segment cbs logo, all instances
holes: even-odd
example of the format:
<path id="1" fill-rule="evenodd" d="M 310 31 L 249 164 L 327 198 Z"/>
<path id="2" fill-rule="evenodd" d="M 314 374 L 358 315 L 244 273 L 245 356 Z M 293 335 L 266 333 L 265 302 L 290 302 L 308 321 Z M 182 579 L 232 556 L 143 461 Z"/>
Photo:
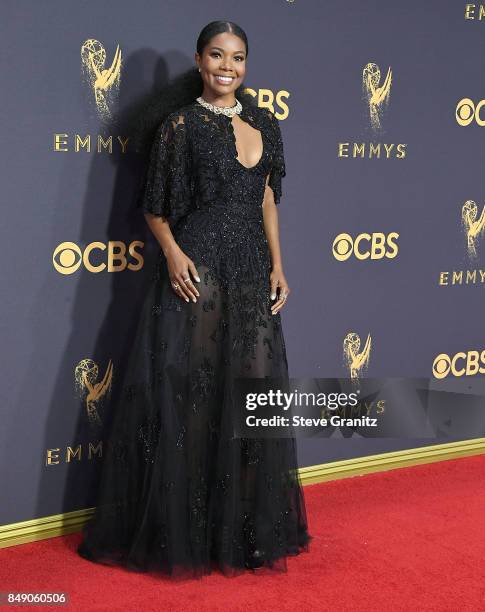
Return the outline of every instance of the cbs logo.
<path id="1" fill-rule="evenodd" d="M 144 261 L 142 255 L 136 251 L 137 247 L 143 248 L 144 243 L 140 241 L 134 241 L 128 245 L 120 241 L 109 241 L 107 245 L 101 242 L 92 242 L 85 247 L 83 252 L 77 244 L 70 242 L 64 242 L 58 245 L 54 251 L 53 256 L 53 266 L 60 274 L 69 275 L 77 271 L 82 263 L 89 272 L 98 273 L 106 270 L 109 272 L 118 272 L 127 269 L 137 271 L 141 269 Z M 92 264 L 91 257 L 97 251 L 103 252 L 102 261 L 97 264 Z M 127 253 L 135 262 L 128 262 Z M 99 252 L 95 259 L 100 260 Z"/>
<path id="2" fill-rule="evenodd" d="M 470 98 L 464 98 L 458 102 L 455 112 L 457 123 L 461 126 L 468 126 L 474 121 L 480 126 L 485 125 L 485 119 L 480 119 L 480 113 L 482 108 L 485 104 L 485 100 L 480 100 L 476 105 Z"/>
<path id="3" fill-rule="evenodd" d="M 485 350 L 480 353 L 475 350 L 471 350 L 467 352 L 459 352 L 452 357 L 444 353 L 438 355 L 434 360 L 432 369 L 434 377 L 438 379 L 442 379 L 451 374 L 456 377 L 477 375 L 477 373 L 484 374 L 485 372 L 485 363 Z"/>
<path id="4" fill-rule="evenodd" d="M 291 94 L 285 90 L 280 90 L 275 94 L 272 90 L 259 88 L 257 91 L 246 86 L 245 92 L 256 98 L 258 107 L 267 109 L 274 113 L 277 119 L 282 120 L 287 118 L 289 114 L 289 107 L 286 101 Z M 279 113 L 275 110 L 278 106 L 281 110 Z"/>
<path id="5" fill-rule="evenodd" d="M 400 235 L 396 232 L 391 232 L 387 236 L 379 231 L 371 234 L 365 233 L 359 234 L 354 240 L 348 233 L 341 233 L 334 239 L 332 248 L 334 257 L 339 261 L 344 261 L 348 259 L 353 255 L 360 260 L 364 260 L 369 258 L 372 260 L 378 260 L 385 257 L 391 259 L 397 256 L 398 252 L 398 247 L 395 241 Z"/>

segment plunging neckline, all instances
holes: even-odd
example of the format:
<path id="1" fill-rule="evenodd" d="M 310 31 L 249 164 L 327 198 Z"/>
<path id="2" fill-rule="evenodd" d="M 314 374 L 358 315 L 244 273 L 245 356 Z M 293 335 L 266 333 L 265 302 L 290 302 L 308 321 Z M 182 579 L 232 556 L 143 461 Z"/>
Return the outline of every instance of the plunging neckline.
<path id="1" fill-rule="evenodd" d="M 233 123 L 232 122 L 232 118 L 222 113 L 220 114 L 212 113 L 204 108 L 199 102 L 195 101 L 194 104 L 199 111 L 206 111 L 200 114 L 207 116 L 207 122 L 210 115 L 214 117 L 214 122 L 228 122 L 229 125 L 225 128 L 226 133 L 229 137 L 229 145 L 232 150 L 231 155 L 238 167 L 249 172 L 258 169 L 263 162 L 267 151 L 266 142 L 266 135 L 264 130 L 254 126 L 248 117 L 250 110 L 243 106 L 242 110 L 239 116 L 241 120 L 260 132 L 262 143 L 262 153 L 257 163 L 252 166 L 245 166 L 238 158 L 238 152 L 236 142 L 236 136 Z"/>
<path id="2" fill-rule="evenodd" d="M 249 125 L 254 129 L 260 133 L 262 145 L 262 151 L 260 157 L 255 165 L 249 166 L 244 165 L 238 158 L 238 153 L 236 141 L 236 136 L 233 123 L 232 118 L 225 115 L 220 115 L 226 117 L 229 121 L 230 129 L 232 138 L 232 142 L 234 151 L 234 158 L 237 164 L 246 170 L 253 170 L 257 168 L 261 163 L 263 159 L 265 151 L 264 132 L 251 125 L 252 124 L 243 117 L 244 111 L 239 114 L 240 119 Z"/>

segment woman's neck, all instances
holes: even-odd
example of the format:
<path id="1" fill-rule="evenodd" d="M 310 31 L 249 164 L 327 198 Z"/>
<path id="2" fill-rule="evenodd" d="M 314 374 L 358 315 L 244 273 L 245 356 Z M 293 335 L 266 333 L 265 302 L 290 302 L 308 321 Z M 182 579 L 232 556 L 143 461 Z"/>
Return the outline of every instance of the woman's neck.
<path id="1" fill-rule="evenodd" d="M 233 93 L 225 95 L 218 95 L 205 90 L 204 90 L 201 96 L 205 101 L 215 106 L 224 107 L 232 107 L 236 105 L 236 99 Z"/>

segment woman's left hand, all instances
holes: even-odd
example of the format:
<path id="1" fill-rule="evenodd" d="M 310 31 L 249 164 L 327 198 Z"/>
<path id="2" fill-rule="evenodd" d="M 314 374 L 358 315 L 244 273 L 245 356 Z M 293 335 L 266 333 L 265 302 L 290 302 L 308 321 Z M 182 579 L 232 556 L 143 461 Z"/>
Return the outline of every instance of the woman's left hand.
<path id="1" fill-rule="evenodd" d="M 272 315 L 276 314 L 285 304 L 290 291 L 289 287 L 283 272 L 281 268 L 274 268 L 270 274 L 271 300 L 277 300 L 271 307 Z M 277 289 L 279 289 L 279 293 L 277 295 Z"/>

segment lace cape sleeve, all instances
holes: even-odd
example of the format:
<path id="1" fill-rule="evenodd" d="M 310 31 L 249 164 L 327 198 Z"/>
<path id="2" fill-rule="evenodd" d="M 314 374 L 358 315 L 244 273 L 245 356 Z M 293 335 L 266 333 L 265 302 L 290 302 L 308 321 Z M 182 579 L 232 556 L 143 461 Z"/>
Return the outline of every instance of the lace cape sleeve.
<path id="1" fill-rule="evenodd" d="M 269 131 L 272 142 L 272 158 L 268 184 L 273 191 L 275 204 L 279 204 L 282 194 L 282 179 L 286 174 L 283 141 L 279 121 L 272 112 L 269 112 Z"/>
<path id="2" fill-rule="evenodd" d="M 184 216 L 189 212 L 192 203 L 190 151 L 188 144 L 188 129 L 186 121 L 187 116 L 179 112 L 173 112 L 157 128 L 151 148 L 145 175 L 139 193 L 136 206 L 146 212 L 163 217 L 173 226 Z"/>

